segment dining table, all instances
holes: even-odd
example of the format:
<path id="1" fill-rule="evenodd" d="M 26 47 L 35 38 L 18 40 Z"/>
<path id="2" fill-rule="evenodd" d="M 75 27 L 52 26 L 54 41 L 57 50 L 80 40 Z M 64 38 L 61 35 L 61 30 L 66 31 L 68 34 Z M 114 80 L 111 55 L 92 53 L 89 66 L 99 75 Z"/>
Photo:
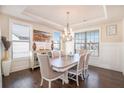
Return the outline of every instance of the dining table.
<path id="1" fill-rule="evenodd" d="M 62 80 L 63 78 L 65 83 L 69 83 L 68 76 L 68 70 L 73 67 L 76 66 L 79 61 L 80 57 L 80 55 L 79 54 L 75 54 L 73 55 L 67 55 L 59 57 L 53 58 L 51 58 L 50 62 L 52 66 L 52 69 L 58 72 L 65 72 L 64 74 L 64 78 L 63 76 Z"/>

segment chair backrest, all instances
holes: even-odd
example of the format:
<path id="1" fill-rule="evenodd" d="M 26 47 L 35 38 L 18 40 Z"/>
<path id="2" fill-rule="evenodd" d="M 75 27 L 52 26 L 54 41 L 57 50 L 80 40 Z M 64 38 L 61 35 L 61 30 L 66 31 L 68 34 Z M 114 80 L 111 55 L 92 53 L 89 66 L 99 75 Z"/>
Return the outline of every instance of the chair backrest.
<path id="1" fill-rule="evenodd" d="M 37 54 L 40 67 L 40 71 L 42 76 L 44 77 L 48 76 L 47 77 L 51 74 L 52 70 L 49 59 L 49 56 L 46 54 L 38 54 L 40 53 Z"/>
<path id="2" fill-rule="evenodd" d="M 65 56 L 65 55 L 64 51 L 60 51 L 60 55 L 61 57 Z"/>
<path id="3" fill-rule="evenodd" d="M 61 52 L 59 51 L 52 51 L 52 58 L 56 58 L 61 56 Z"/>
<path id="4" fill-rule="evenodd" d="M 83 54 L 79 56 L 81 57 L 80 58 L 77 66 L 77 71 L 79 71 L 83 70 L 84 67 L 85 57 L 87 55 Z"/>
<path id="5" fill-rule="evenodd" d="M 85 57 L 85 61 L 84 66 L 88 66 L 90 54 L 92 53 L 88 52 L 87 53 Z"/>
<path id="6" fill-rule="evenodd" d="M 52 58 L 52 52 L 50 51 L 48 52 L 47 53 L 50 58 Z"/>
<path id="7" fill-rule="evenodd" d="M 86 54 L 87 52 L 87 50 L 85 49 L 81 49 L 79 54 L 82 55 L 82 54 Z"/>

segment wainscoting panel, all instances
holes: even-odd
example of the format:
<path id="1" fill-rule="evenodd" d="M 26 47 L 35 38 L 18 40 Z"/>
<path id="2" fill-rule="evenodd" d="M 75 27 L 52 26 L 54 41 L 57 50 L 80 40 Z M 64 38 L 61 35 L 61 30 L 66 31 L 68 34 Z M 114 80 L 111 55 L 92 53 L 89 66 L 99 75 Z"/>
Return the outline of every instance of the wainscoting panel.
<path id="1" fill-rule="evenodd" d="M 2 86 L 2 72 L 1 69 L 2 71 L 1 63 L 2 65 L 1 59 L 2 61 L 2 55 L 1 57 L 2 52 L 2 48 L 1 35 L 1 28 L 0 30 L 0 89 Z"/>
<path id="2" fill-rule="evenodd" d="M 25 60 L 27 59 L 24 60 L 12 61 L 11 72 L 16 72 L 17 71 L 26 69 L 30 67 L 30 64 L 29 59 Z"/>
<path id="3" fill-rule="evenodd" d="M 123 42 L 122 51 L 122 56 L 121 54 L 122 60 L 122 71 L 124 76 L 124 44 Z"/>
<path id="4" fill-rule="evenodd" d="M 99 57 L 91 57 L 89 64 L 92 65 L 99 67 L 100 67 L 113 70 L 122 72 L 122 48 L 123 44 L 121 43 L 101 43 L 100 46 L 100 53 Z"/>
<path id="5" fill-rule="evenodd" d="M 89 64 L 95 66 L 99 67 L 113 70 L 121 72 L 124 72 L 124 67 L 123 69 L 124 62 L 124 58 L 123 54 L 124 56 L 123 50 L 124 52 L 123 44 L 121 43 L 101 43 L 100 46 L 100 52 L 99 57 L 91 57 L 89 61 Z M 29 68 L 29 64 L 30 66 L 29 62 L 22 61 L 16 62 L 15 61 L 12 63 L 12 67 L 11 72 L 15 72 L 16 71 L 25 69 Z M 73 48 L 68 48 L 68 50 L 71 49 Z M 24 65 L 21 65 L 22 64 Z"/>

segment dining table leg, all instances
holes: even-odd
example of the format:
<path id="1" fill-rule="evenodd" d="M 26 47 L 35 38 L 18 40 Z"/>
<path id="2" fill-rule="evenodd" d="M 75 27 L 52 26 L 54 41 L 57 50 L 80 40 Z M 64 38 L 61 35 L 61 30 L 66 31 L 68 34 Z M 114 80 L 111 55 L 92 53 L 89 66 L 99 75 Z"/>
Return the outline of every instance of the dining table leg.
<path id="1" fill-rule="evenodd" d="M 68 76 L 68 71 L 66 71 L 64 75 L 64 80 L 67 85 L 69 83 Z"/>

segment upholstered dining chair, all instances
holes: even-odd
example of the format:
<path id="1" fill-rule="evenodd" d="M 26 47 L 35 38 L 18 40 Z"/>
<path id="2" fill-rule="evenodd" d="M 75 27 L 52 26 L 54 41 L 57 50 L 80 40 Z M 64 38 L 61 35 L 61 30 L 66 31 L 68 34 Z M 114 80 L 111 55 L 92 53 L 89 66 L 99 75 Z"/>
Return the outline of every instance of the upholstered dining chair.
<path id="1" fill-rule="evenodd" d="M 86 54 L 87 52 L 87 50 L 85 49 L 81 49 L 79 52 L 80 56 L 82 54 Z"/>
<path id="2" fill-rule="evenodd" d="M 41 87 L 43 83 L 43 79 L 44 79 L 49 82 L 49 89 L 51 86 L 51 82 L 58 79 L 63 77 L 64 76 L 64 72 L 57 72 L 53 70 L 50 64 L 49 57 L 47 54 L 39 54 L 38 52 L 37 57 L 38 55 L 38 59 L 40 66 L 41 80 L 41 84 L 40 85 Z"/>
<path id="3" fill-rule="evenodd" d="M 84 64 L 84 68 L 83 75 L 85 79 L 88 75 L 89 76 L 88 70 L 89 60 L 91 53 L 92 52 L 87 52 L 85 58 Z"/>
<path id="4" fill-rule="evenodd" d="M 78 64 L 74 67 L 68 70 L 69 77 L 68 78 L 73 80 L 77 82 L 77 86 L 79 86 L 78 77 L 80 74 L 83 79 L 83 73 L 82 73 L 84 69 L 84 65 L 85 57 L 87 55 L 83 54 L 79 56 L 81 57 L 80 58 Z M 76 75 L 76 79 L 74 78 Z"/>
<path id="5" fill-rule="evenodd" d="M 61 51 L 53 50 L 52 52 L 51 50 L 52 55 L 52 59 L 53 58 L 61 57 Z"/>

